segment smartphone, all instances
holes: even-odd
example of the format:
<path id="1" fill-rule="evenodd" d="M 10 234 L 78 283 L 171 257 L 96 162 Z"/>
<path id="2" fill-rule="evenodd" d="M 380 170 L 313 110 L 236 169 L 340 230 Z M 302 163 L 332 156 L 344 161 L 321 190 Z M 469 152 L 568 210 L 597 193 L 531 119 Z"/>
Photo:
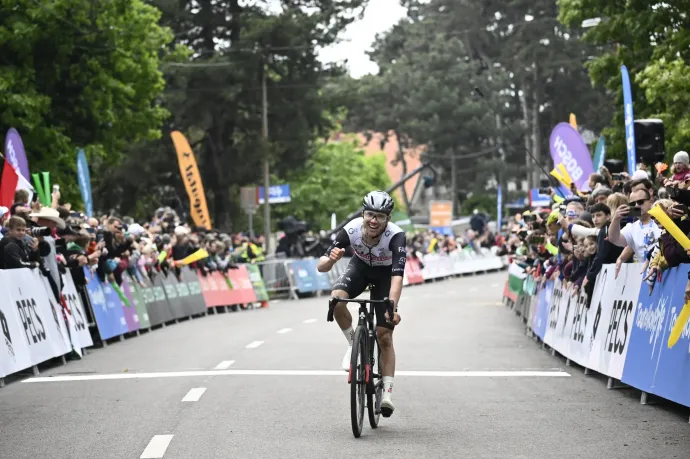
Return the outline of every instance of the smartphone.
<path id="1" fill-rule="evenodd" d="M 551 193 L 551 188 L 549 187 L 542 187 L 538 189 L 539 194 L 544 195 L 550 195 Z"/>
<path id="2" fill-rule="evenodd" d="M 104 234 L 100 232 L 96 234 L 96 242 L 99 243 L 103 241 L 104 239 Z"/>
<path id="3" fill-rule="evenodd" d="M 678 203 L 675 203 L 673 207 L 682 211 L 687 215 L 688 214 L 690 214 L 690 210 L 687 205 Z"/>
<path id="4" fill-rule="evenodd" d="M 676 199 L 678 195 L 678 188 L 674 187 L 670 187 L 666 188 L 668 195 L 671 199 Z"/>
<path id="5" fill-rule="evenodd" d="M 57 184 L 54 184 L 53 187 L 53 193 L 58 192 L 59 192 L 60 188 L 61 187 Z"/>
<path id="6" fill-rule="evenodd" d="M 614 173 L 616 174 L 612 174 L 612 179 L 617 181 L 621 181 L 625 179 L 624 175 L 621 173 Z"/>
<path id="7" fill-rule="evenodd" d="M 641 214 L 641 207 L 635 206 L 633 207 L 629 207 L 628 217 L 640 218 Z"/>

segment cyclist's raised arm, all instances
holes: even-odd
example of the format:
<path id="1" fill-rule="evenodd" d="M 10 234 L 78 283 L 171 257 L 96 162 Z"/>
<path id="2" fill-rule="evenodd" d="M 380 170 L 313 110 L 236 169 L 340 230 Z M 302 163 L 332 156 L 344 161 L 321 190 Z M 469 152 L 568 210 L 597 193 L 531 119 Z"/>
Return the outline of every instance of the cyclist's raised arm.
<path id="1" fill-rule="evenodd" d="M 349 238 L 345 230 L 341 229 L 337 234 L 335 239 L 326 251 L 324 255 L 320 257 L 317 266 L 317 270 L 320 272 L 328 272 L 339 259 L 342 258 L 344 251 L 350 244 Z"/>
<path id="2" fill-rule="evenodd" d="M 389 249 L 392 253 L 392 259 L 391 286 L 389 294 L 389 298 L 394 302 L 397 311 L 397 308 L 403 285 L 403 279 L 406 261 L 406 240 L 405 233 L 401 232 L 394 235 L 391 239 Z"/>

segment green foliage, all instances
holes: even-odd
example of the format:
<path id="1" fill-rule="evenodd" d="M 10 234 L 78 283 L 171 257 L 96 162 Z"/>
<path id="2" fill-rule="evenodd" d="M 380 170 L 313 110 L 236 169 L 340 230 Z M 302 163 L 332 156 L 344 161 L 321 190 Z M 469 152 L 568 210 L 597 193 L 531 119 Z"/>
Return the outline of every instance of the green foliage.
<path id="1" fill-rule="evenodd" d="M 11 127 L 17 128 L 23 138 L 32 172 L 50 171 L 52 183 L 59 183 L 67 200 L 74 200 L 78 195 L 76 176 L 76 150 L 84 147 L 91 164 L 93 181 L 98 182 L 99 174 L 120 161 L 123 149 L 130 143 L 159 138 L 161 124 L 168 112 L 157 103 L 165 84 L 159 68 L 160 51 L 173 39 L 170 31 L 158 24 L 161 12 L 141 0 L 98 2 L 82 0 L 56 0 L 48 3 L 25 0 L 2 0 L 0 7 L 0 133 Z"/>
<path id="2" fill-rule="evenodd" d="M 578 40 L 578 32 L 559 25 L 554 0 L 519 1 L 507 2 L 479 0 L 452 1 L 448 0 L 407 0 L 408 15 L 388 32 L 378 37 L 370 56 L 379 67 L 379 74 L 355 80 L 346 77 L 333 92 L 348 109 L 347 129 L 354 131 L 375 131 L 396 135 L 404 147 L 425 146 L 427 160 L 432 160 L 442 171 L 440 183 L 447 186 L 453 181 L 450 171 L 451 155 L 459 157 L 455 178 L 459 188 L 483 192 L 488 178 L 495 178 L 502 182 L 511 179 L 523 179 L 525 172 L 524 135 L 529 137 L 529 148 L 549 170 L 551 163 L 548 147 L 548 135 L 557 123 L 567 121 L 571 112 L 576 113 L 581 126 L 599 133 L 611 117 L 603 91 L 593 90 L 583 64 L 593 47 Z M 472 94 L 476 86 L 485 95 L 480 98 Z"/>
<path id="3" fill-rule="evenodd" d="M 355 141 L 348 140 L 335 143 L 318 142 L 314 147 L 314 152 L 304 167 L 288 175 L 286 182 L 291 184 L 292 201 L 287 204 L 276 205 L 273 208 L 277 218 L 293 215 L 308 222 L 313 229 L 325 229 L 330 228 L 331 213 L 335 212 L 339 221 L 347 215 L 360 207 L 362 197 L 371 190 L 385 189 L 391 185 L 385 166 L 386 159 L 384 154 L 365 156 L 364 152 Z"/>
<path id="4" fill-rule="evenodd" d="M 685 148 L 690 138 L 690 116 L 685 108 L 690 102 L 687 61 L 690 57 L 690 19 L 687 15 L 690 3 L 686 0 L 653 4 L 646 2 L 621 2 L 613 0 L 559 0 L 559 20 L 565 24 L 577 26 L 585 19 L 601 17 L 603 22 L 588 30 L 582 40 L 597 46 L 597 55 L 588 65 L 589 73 L 593 84 L 606 87 L 610 91 L 615 110 L 613 118 L 604 133 L 607 137 L 607 150 L 615 157 L 622 158 L 626 157 L 622 86 L 620 66 L 624 64 L 629 69 L 633 96 L 634 115 L 636 119 L 655 117 L 664 120 L 666 135 L 666 150 L 670 158 L 677 151 Z"/>

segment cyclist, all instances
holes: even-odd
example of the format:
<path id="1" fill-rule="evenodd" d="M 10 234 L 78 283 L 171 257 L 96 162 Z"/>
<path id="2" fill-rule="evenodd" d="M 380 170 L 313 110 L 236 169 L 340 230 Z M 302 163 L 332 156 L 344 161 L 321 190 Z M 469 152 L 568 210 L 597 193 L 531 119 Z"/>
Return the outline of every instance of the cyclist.
<path id="1" fill-rule="evenodd" d="M 352 220 L 337 234 L 336 238 L 326 252 L 319 260 L 317 269 L 321 272 L 328 272 L 343 255 L 348 246 L 352 247 L 355 255 L 351 260 L 345 272 L 335 283 L 332 296 L 343 298 L 357 298 L 369 284 L 373 284 L 372 299 L 380 300 L 387 297 L 394 303 L 394 318 L 389 318 L 384 305 L 379 303 L 375 306 L 378 342 L 381 350 L 380 367 L 383 385 L 383 396 L 381 410 L 384 417 L 390 417 L 395 408 L 392 399 L 392 392 L 395 367 L 395 355 L 392 337 L 394 328 L 401 320 L 397 310 L 403 284 L 403 277 L 406 260 L 406 241 L 405 234 L 401 228 L 390 222 L 390 215 L 394 207 L 394 202 L 388 193 L 381 191 L 372 191 L 363 198 L 362 204 L 363 208 L 362 217 Z M 351 316 L 346 303 L 342 302 L 335 307 L 334 317 L 348 341 L 348 348 L 341 365 L 346 372 L 350 369 L 351 356 L 354 333 Z"/>

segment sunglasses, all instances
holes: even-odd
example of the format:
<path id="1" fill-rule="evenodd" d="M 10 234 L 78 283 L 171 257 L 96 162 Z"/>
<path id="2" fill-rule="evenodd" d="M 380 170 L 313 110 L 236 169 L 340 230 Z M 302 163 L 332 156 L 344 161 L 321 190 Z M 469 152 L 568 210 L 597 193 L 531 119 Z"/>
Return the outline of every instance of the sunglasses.
<path id="1" fill-rule="evenodd" d="M 630 207 L 634 207 L 643 206 L 641 205 L 648 201 L 648 199 L 639 199 L 641 200 L 634 201 L 630 201 L 629 204 Z"/>

